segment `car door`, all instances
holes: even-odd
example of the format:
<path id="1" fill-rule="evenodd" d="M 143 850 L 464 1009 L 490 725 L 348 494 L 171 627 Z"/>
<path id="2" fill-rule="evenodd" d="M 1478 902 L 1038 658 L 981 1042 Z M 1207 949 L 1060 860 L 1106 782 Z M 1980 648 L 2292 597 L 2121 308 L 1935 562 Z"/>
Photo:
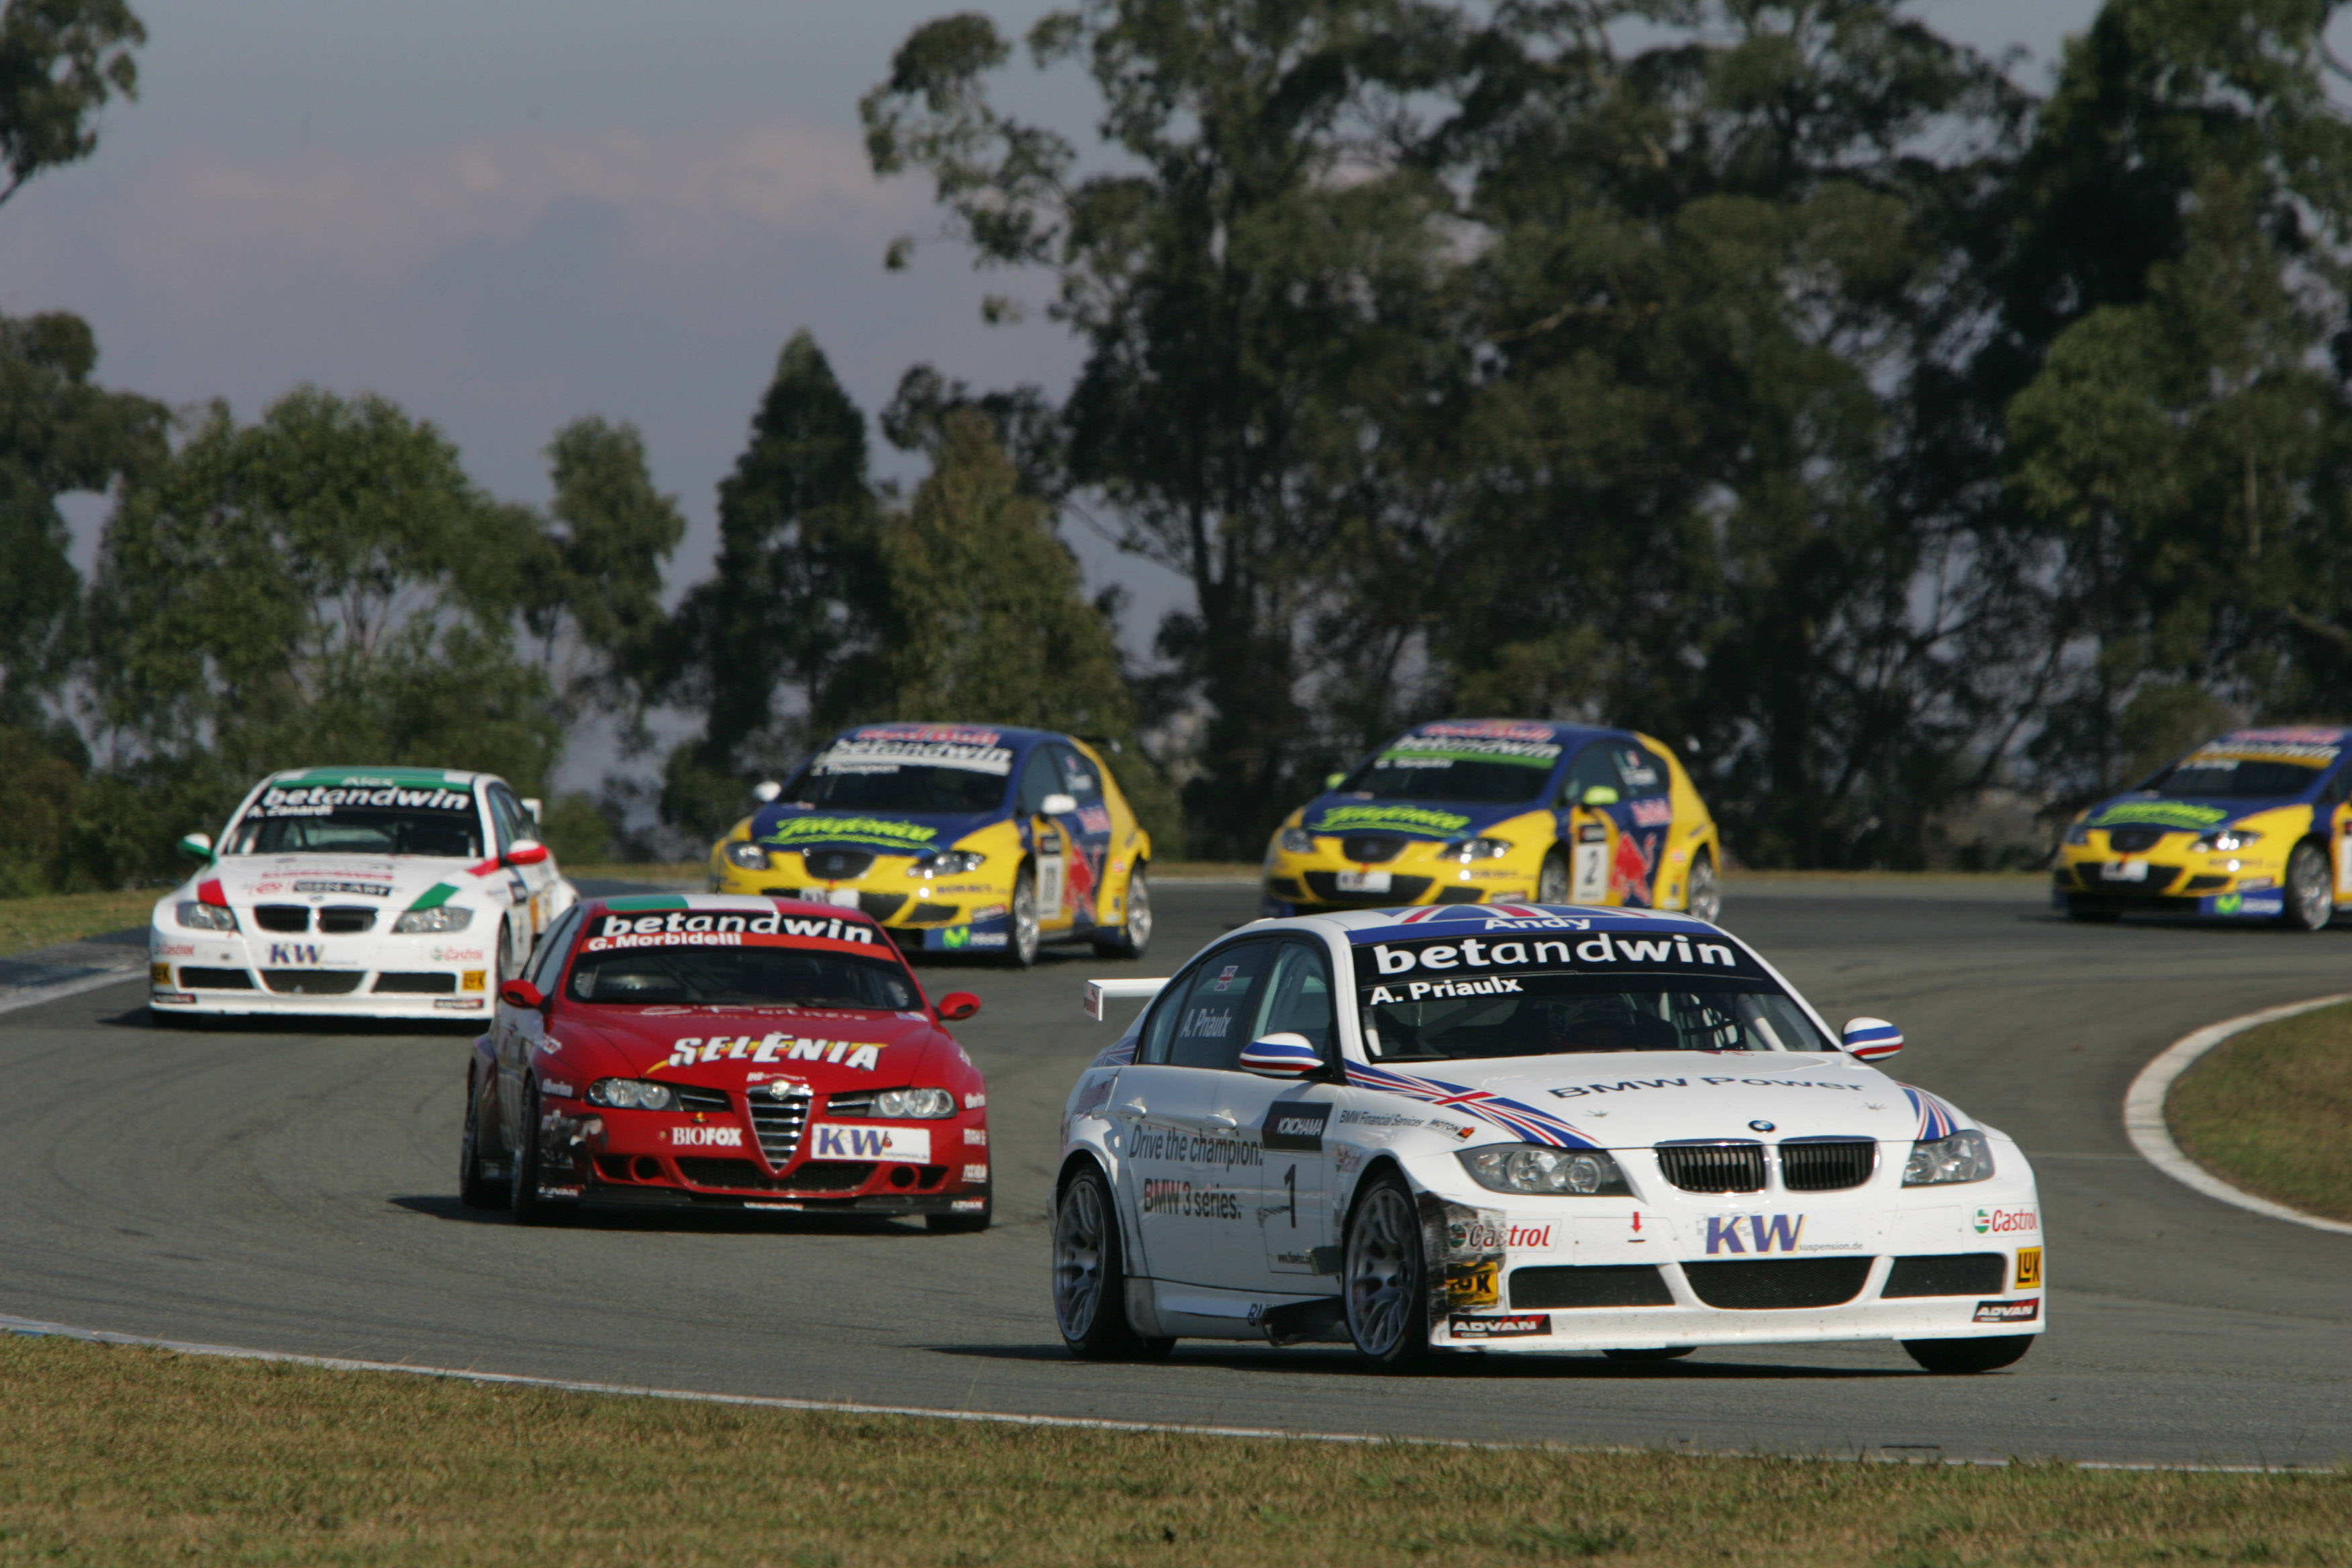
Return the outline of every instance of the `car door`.
<path id="1" fill-rule="evenodd" d="M 1038 916 L 1042 930 L 1066 931 L 1070 923 L 1066 907 L 1072 839 L 1060 820 L 1045 813 L 1044 805 L 1049 796 L 1065 792 L 1060 766 L 1050 744 L 1040 744 L 1032 751 L 1024 768 L 1016 805 L 1031 850 Z"/>
<path id="2" fill-rule="evenodd" d="M 502 870 L 514 908 L 510 921 L 517 963 L 530 951 L 553 906 L 553 889 L 558 872 L 551 857 L 527 866 L 508 866 Z M 535 838 L 537 827 L 516 796 L 505 785 L 493 784 L 487 791 L 499 852 L 502 857 L 520 841 Z"/>
<path id="3" fill-rule="evenodd" d="M 521 1007 L 497 999 L 492 1029 L 494 1048 L 498 1063 L 499 1115 L 508 1151 L 515 1150 L 527 1131 L 522 1123 L 526 1099 L 522 1088 L 535 1053 L 545 1037 L 547 1022 L 553 1006 L 539 1009 Z M 551 998 L 561 975 L 563 959 L 583 914 L 576 908 L 557 923 L 521 975 Z"/>
<path id="4" fill-rule="evenodd" d="M 1559 808 L 1564 823 L 1562 837 L 1570 855 L 1570 900 L 1580 905 L 1601 905 L 1618 901 L 1612 896 L 1611 870 L 1620 833 L 1614 809 L 1624 787 L 1609 742 L 1596 741 L 1588 743 L 1570 763 L 1560 792 Z"/>
<path id="5" fill-rule="evenodd" d="M 1262 1161 L 1247 1169 L 1253 1180 L 1249 1206 L 1264 1269 L 1259 1287 L 1293 1293 L 1314 1291 L 1313 1277 L 1336 1267 L 1332 1260 L 1331 1178 L 1324 1143 L 1337 1089 L 1329 1082 L 1269 1079 L 1234 1068 L 1220 1072 L 1216 1107 L 1239 1128 L 1255 1134 Z M 1328 1068 L 1339 1058 L 1330 965 L 1322 945 L 1298 937 L 1279 941 L 1265 984 L 1260 985 L 1246 1041 L 1288 1032 L 1307 1037 Z"/>
<path id="6" fill-rule="evenodd" d="M 1229 943 L 1205 955 L 1164 990 L 1143 1030 L 1134 1064 L 1120 1069 L 1108 1110 L 1119 1128 L 1121 1179 L 1148 1273 L 1151 1278 L 1227 1289 L 1251 1289 L 1264 1274 L 1256 1214 L 1262 1157 L 1255 1128 L 1244 1129 L 1236 1113 L 1223 1103 L 1226 1079 L 1255 1020 L 1261 989 L 1278 944 L 1257 938 Z"/>
<path id="7" fill-rule="evenodd" d="M 1076 804 L 1075 811 L 1055 819 L 1068 844 L 1065 888 L 1075 928 L 1090 929 L 1101 921 L 1100 901 L 1112 841 L 1112 821 L 1098 770 L 1073 748 L 1056 742 L 1050 747 L 1064 782 L 1064 790 Z"/>

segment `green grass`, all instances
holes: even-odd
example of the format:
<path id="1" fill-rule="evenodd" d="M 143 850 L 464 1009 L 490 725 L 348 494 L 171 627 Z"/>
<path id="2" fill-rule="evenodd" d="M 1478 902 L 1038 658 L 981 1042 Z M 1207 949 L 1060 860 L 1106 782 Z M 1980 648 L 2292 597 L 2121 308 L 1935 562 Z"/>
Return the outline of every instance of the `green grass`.
<path id="1" fill-rule="evenodd" d="M 1130 1564 L 1249 1563 L 1255 1568 L 1398 1564 L 1864 1564 L 1909 1568 L 2006 1563 L 2341 1563 L 2352 1558 L 2352 1479 L 2339 1473 L 2294 1476 L 2092 1472 L 2053 1464 L 1999 1468 L 1858 1465 L 1794 1459 L 1299 1442 L 1071 1430 L 732 1408 L 203 1358 L 56 1340 L 0 1341 L 0 1563 L 406 1563 Z"/>
<path id="2" fill-rule="evenodd" d="M 147 924 L 159 892 L 156 889 L 0 899 L 0 956 Z"/>
<path id="3" fill-rule="evenodd" d="M 2241 1188 L 2317 1215 L 2352 1221 L 2352 1003 L 2317 1010 L 2250 1029 L 2205 1056 L 2174 1084 L 2166 1110 L 2175 1141 L 2192 1159 Z"/>

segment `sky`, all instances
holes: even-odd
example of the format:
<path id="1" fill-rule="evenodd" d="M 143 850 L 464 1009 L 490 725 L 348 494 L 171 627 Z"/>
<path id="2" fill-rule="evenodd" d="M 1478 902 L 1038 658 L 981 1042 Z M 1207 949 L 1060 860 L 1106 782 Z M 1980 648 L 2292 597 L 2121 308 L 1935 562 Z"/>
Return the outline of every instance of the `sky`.
<path id="1" fill-rule="evenodd" d="M 934 236 L 938 220 L 921 180 L 871 175 L 856 107 L 913 26 L 954 8 L 984 10 L 1014 33 L 1051 5 L 1035 0 L 405 0 L 398 5 L 320 5 L 317 0 L 133 0 L 149 30 L 139 100 L 108 109 L 95 158 L 32 183 L 0 209 L 0 313 L 72 310 L 97 330 L 100 381 L 191 407 L 220 396 L 245 420 L 297 384 L 386 395 L 457 441 L 472 476 L 496 495 L 538 503 L 547 498 L 543 448 L 557 427 L 588 414 L 633 423 L 645 434 L 657 484 L 678 498 L 690 531 L 669 572 L 672 593 L 707 575 L 716 540 L 715 487 L 734 462 L 782 342 L 798 327 L 812 329 L 853 397 L 871 415 L 918 361 L 982 387 L 1035 382 L 1058 394 L 1078 368 L 1076 347 L 1042 316 L 1013 328 L 983 326 L 978 304 L 1007 280 L 974 273 L 950 244 L 923 246 L 908 271 L 885 272 L 880 259 L 896 235 Z M 2096 0 L 1922 0 L 1912 8 L 1946 34 L 1996 54 L 2021 49 L 2012 74 L 2040 89 L 2064 35 L 2087 24 Z M 1130 591 L 1128 642 L 1146 646 L 1161 613 L 1188 598 L 1181 582 L 1070 524 L 1064 530 L 1096 587 L 1116 581 Z M 1076 131 L 1090 110 L 1074 72 L 1040 79 L 1022 64 L 1007 84 L 1024 111 Z M 104 507 L 92 500 L 72 508 L 80 564 L 89 567 Z M 566 783 L 591 784 L 610 753 L 575 746 Z M 883 472 L 913 471 L 880 447 Z"/>

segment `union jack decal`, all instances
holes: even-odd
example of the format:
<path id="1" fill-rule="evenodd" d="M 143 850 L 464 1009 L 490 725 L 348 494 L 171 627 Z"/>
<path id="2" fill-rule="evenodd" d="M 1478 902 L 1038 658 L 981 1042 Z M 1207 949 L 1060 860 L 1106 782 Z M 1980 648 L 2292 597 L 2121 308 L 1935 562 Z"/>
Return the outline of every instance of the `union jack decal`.
<path id="1" fill-rule="evenodd" d="M 1549 911 L 1535 907 L 1496 903 L 1474 905 L 1464 904 L 1423 906 L 1412 910 L 1401 917 L 1399 924 L 1413 924 L 1451 918 L 1465 918 L 1486 919 L 1496 913 L 1516 919 L 1543 919 Z"/>
<path id="2" fill-rule="evenodd" d="M 1962 1128 L 1959 1114 L 1955 1109 L 1927 1091 L 1903 1085 L 1903 1091 L 1916 1111 L 1919 1119 L 1915 1137 L 1919 1142 L 1936 1142 L 1948 1137 Z"/>
<path id="3" fill-rule="evenodd" d="M 1349 1085 L 1391 1093 L 1486 1121 L 1520 1137 L 1523 1141 L 1563 1148 L 1598 1148 L 1601 1147 L 1571 1125 L 1537 1108 L 1486 1091 L 1436 1079 L 1396 1073 L 1381 1068 L 1350 1061 L 1346 1065 Z"/>

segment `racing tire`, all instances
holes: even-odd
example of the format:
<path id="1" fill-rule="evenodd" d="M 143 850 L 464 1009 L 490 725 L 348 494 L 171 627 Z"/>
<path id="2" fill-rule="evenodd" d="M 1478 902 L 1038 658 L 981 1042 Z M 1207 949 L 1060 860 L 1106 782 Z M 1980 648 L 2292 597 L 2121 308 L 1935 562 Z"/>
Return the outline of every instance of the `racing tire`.
<path id="1" fill-rule="evenodd" d="M 1095 939 L 1097 954 L 1104 958 L 1139 959 L 1146 953 L 1154 924 L 1144 862 L 1138 862 L 1131 872 L 1124 900 L 1125 918 L 1121 927 L 1112 935 Z"/>
<path id="2" fill-rule="evenodd" d="M 2088 903 L 2080 898 L 2069 895 L 2066 912 L 2070 921 L 2084 923 L 2114 923 L 2120 920 L 2121 910 L 2114 906 Z"/>
<path id="3" fill-rule="evenodd" d="M 1004 961 L 1008 967 L 1024 969 L 1034 965 L 1042 942 L 1034 869 L 1024 865 L 1017 873 L 1007 909 L 1009 931 Z"/>
<path id="4" fill-rule="evenodd" d="M 1693 918 L 1713 924 L 1719 924 L 1722 904 L 1720 878 L 1711 857 L 1704 849 L 1694 857 L 1690 869 L 1684 911 Z"/>
<path id="5" fill-rule="evenodd" d="M 2291 930 L 2312 931 L 2326 928 L 2335 913 L 2332 870 L 2326 852 L 2310 842 L 2298 844 L 2290 854 L 2284 880 L 2283 910 L 2279 919 L 2281 925 Z"/>
<path id="6" fill-rule="evenodd" d="M 1572 878 L 1566 858 L 1556 849 L 1546 856 L 1538 873 L 1534 902 L 1539 905 L 1568 905 L 1572 903 Z"/>
<path id="7" fill-rule="evenodd" d="M 488 1210 L 504 1206 L 504 1197 L 485 1173 L 480 1149 L 482 1100 L 478 1093 L 471 1066 L 467 1070 L 467 1104 L 461 1135 L 458 1194 L 461 1204 L 469 1208 Z"/>
<path id="8" fill-rule="evenodd" d="M 518 975 L 522 966 L 511 963 L 511 930 L 509 922 L 502 919 L 499 929 L 495 958 L 496 978 L 492 990 Z"/>
<path id="9" fill-rule="evenodd" d="M 982 1208 L 976 1213 L 934 1213 L 925 1216 L 926 1229 L 932 1234 L 971 1234 L 984 1231 L 992 1224 L 992 1194 L 984 1199 Z"/>
<path id="10" fill-rule="evenodd" d="M 1607 1349 L 1601 1352 L 1605 1358 L 1615 1361 L 1633 1363 L 1660 1363 L 1687 1356 L 1695 1352 L 1696 1346 L 1651 1347 Z"/>
<path id="11" fill-rule="evenodd" d="M 509 1176 L 508 1208 L 515 1223 L 530 1226 L 543 1226 L 554 1223 L 562 1215 L 559 1205 L 540 1195 L 541 1164 L 540 1137 L 541 1099 L 539 1088 L 535 1081 L 529 1084 L 525 1091 L 521 1135 L 508 1162 Z"/>
<path id="12" fill-rule="evenodd" d="M 1154 1361 L 1164 1359 L 1174 1346 L 1172 1338 L 1145 1338 L 1133 1328 L 1127 1316 L 1124 1269 L 1117 1215 L 1108 1184 L 1099 1169 L 1089 1163 L 1077 1170 L 1064 1184 L 1056 1199 L 1052 1237 L 1052 1293 L 1057 1325 L 1069 1352 L 1079 1359 L 1094 1361 Z"/>
<path id="13" fill-rule="evenodd" d="M 1356 1349 L 1381 1372 L 1402 1372 L 1419 1369 L 1430 1360 L 1429 1294 L 1421 1226 L 1413 1196 L 1394 1170 L 1385 1170 L 1366 1183 L 1348 1220 L 1342 1263 L 1342 1293 L 1346 1326 Z"/>
<path id="14" fill-rule="evenodd" d="M 2025 1355 L 2037 1335 L 2017 1335 L 1958 1339 L 1902 1341 L 1902 1347 L 1920 1367 L 1932 1373 L 1953 1375 L 1975 1374 L 2009 1367 Z"/>

